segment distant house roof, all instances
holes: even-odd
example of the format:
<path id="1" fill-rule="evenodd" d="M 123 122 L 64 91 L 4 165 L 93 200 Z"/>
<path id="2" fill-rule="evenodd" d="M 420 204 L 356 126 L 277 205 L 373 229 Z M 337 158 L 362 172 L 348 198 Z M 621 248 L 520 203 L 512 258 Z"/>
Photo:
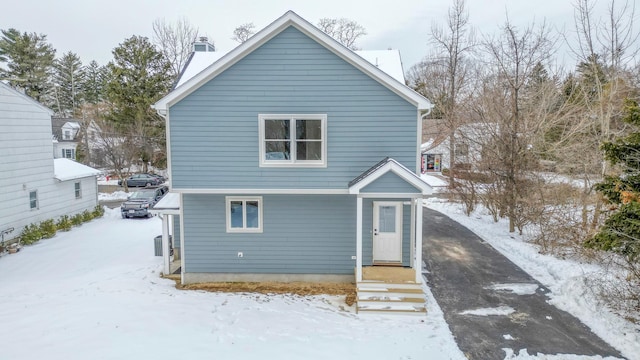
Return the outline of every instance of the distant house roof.
<path id="1" fill-rule="evenodd" d="M 74 129 L 76 133 L 80 128 L 80 124 L 78 119 L 68 118 L 52 118 L 52 132 L 55 140 L 62 142 L 67 141 L 72 142 L 76 140 L 65 140 L 63 136 L 62 130 L 65 125 L 68 124 L 68 127 Z M 73 133 L 74 137 L 77 134 Z"/>
<path id="2" fill-rule="evenodd" d="M 292 11 L 288 11 L 265 28 L 231 51 L 214 60 L 203 69 L 198 70 L 195 61 L 200 61 L 200 54 L 191 58 L 190 66 L 193 62 L 193 70 L 189 70 L 189 74 L 195 74 L 188 78 L 184 72 L 176 88 L 152 106 L 159 111 L 167 111 L 169 107 L 184 98 L 204 84 L 217 76 L 281 32 L 292 26 L 311 38 L 335 54 L 351 64 L 384 86 L 413 104 L 419 109 L 429 109 L 433 107 L 431 102 L 404 84 L 404 78 L 400 79 L 397 69 L 387 73 L 380 67 L 399 63 L 401 68 L 401 62 L 393 61 L 385 56 L 375 56 L 375 53 L 365 53 L 359 55 L 346 47 Z M 378 58 L 378 67 L 374 64 Z M 206 63 L 204 55 L 201 59 Z"/>
<path id="3" fill-rule="evenodd" d="M 54 178 L 61 181 L 65 181 L 74 179 L 78 179 L 93 176 L 100 174 L 100 171 L 96 169 L 90 167 L 76 162 L 72 160 L 64 158 L 54 159 Z"/>

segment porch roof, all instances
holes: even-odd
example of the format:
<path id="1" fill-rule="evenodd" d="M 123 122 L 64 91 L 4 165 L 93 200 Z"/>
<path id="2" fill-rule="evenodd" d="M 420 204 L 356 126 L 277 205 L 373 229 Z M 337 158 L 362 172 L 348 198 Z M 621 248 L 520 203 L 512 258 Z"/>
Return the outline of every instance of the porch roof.
<path id="1" fill-rule="evenodd" d="M 179 215 L 180 211 L 180 193 L 169 192 L 157 203 L 154 206 L 150 211 L 154 213 L 159 213 L 171 215 Z"/>
<path id="2" fill-rule="evenodd" d="M 391 171 L 412 186 L 419 190 L 424 195 L 430 195 L 433 191 L 432 187 L 423 180 L 416 174 L 400 163 L 389 157 L 387 157 L 382 160 L 349 182 L 348 186 L 350 194 L 359 194 L 361 190 L 381 177 L 385 174 Z"/>

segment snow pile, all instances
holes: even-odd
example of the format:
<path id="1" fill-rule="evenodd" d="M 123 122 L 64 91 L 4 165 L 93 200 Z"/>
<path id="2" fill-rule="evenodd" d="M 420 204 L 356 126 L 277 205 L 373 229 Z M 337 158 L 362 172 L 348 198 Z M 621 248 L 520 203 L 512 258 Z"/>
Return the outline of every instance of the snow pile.
<path id="1" fill-rule="evenodd" d="M 130 194 L 130 193 L 125 192 L 120 190 L 112 193 L 99 193 L 98 196 L 98 200 L 101 201 L 109 201 L 126 200 Z"/>
<path id="2" fill-rule="evenodd" d="M 494 308 L 482 308 L 470 310 L 466 310 L 459 313 L 462 315 L 491 316 L 506 316 L 512 314 L 516 310 L 508 306 L 501 306 Z"/>
<path id="3" fill-rule="evenodd" d="M 569 260 L 561 260 L 552 256 L 540 254 L 537 248 L 532 244 L 525 242 L 523 237 L 513 233 L 509 233 L 507 221 L 503 218 L 496 225 L 488 213 L 483 213 L 481 209 L 475 211 L 470 217 L 465 215 L 458 204 L 449 203 L 442 199 L 432 198 L 424 201 L 428 207 L 441 212 L 470 229 L 538 281 L 551 290 L 549 302 L 560 309 L 568 312 L 578 318 L 597 335 L 617 349 L 625 356 L 631 359 L 637 359 L 640 352 L 640 327 L 635 326 L 617 315 L 607 310 L 597 299 L 586 282 L 587 277 L 601 276 L 603 270 L 599 265 L 582 263 Z M 570 359 L 570 357 L 558 357 L 557 359 Z M 546 359 L 556 359 L 547 357 L 539 357 Z"/>
<path id="4" fill-rule="evenodd" d="M 518 295 L 530 295 L 535 294 L 538 288 L 538 284 L 495 284 L 486 288 L 498 291 L 508 291 Z"/>

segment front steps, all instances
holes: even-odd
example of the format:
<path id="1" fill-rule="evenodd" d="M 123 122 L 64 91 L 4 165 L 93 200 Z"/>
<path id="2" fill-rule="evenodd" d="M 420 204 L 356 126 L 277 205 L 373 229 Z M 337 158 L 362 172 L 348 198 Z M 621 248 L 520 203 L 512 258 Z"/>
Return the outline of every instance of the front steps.
<path id="1" fill-rule="evenodd" d="M 357 283 L 357 292 L 356 313 L 392 314 L 415 315 L 422 315 L 426 314 L 425 296 L 420 283 L 410 282 L 389 282 L 374 280 L 365 280 Z"/>

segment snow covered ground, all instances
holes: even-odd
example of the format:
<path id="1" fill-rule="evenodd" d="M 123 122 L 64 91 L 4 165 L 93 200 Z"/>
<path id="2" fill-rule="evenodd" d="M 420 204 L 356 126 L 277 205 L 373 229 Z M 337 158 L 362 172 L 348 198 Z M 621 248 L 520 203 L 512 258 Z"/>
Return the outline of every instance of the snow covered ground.
<path id="1" fill-rule="evenodd" d="M 159 278 L 162 258 L 153 256 L 153 238 L 162 231 L 159 218 L 122 220 L 118 210 L 107 210 L 105 217 L 25 248 L 20 253 L 0 257 L 0 359 L 212 359 L 328 359 L 466 359 L 456 345 L 439 308 L 427 288 L 428 314 L 424 317 L 357 315 L 344 304 L 344 299 L 330 296 L 304 297 L 281 295 L 235 294 L 176 290 L 172 281 Z M 597 267 L 562 261 L 537 254 L 535 248 L 508 234 L 504 225 L 495 226 L 487 216 L 478 215 L 468 218 L 455 207 L 430 198 L 428 206 L 448 214 L 478 233 L 552 290 L 551 303 L 575 314 L 630 359 L 640 359 L 640 340 L 638 330 L 610 313 L 602 312 L 585 290 L 582 276 Z M 505 349 L 505 359 L 601 359 L 574 355 L 531 356 L 523 349 Z M 529 290 L 515 286 L 505 290 L 524 293 Z"/>
<path id="2" fill-rule="evenodd" d="M 299 296 L 214 293 L 176 290 L 172 281 L 159 278 L 162 258 L 153 256 L 153 237 L 161 233 L 161 223 L 158 218 L 123 220 L 117 210 L 108 210 L 104 217 L 24 249 L 19 253 L 0 257 L 0 340 L 0 359 L 328 359 L 464 359 L 432 297 L 428 301 L 429 314 L 425 317 L 358 316 L 344 304 L 344 298 L 326 296 L 305 298 Z"/>

